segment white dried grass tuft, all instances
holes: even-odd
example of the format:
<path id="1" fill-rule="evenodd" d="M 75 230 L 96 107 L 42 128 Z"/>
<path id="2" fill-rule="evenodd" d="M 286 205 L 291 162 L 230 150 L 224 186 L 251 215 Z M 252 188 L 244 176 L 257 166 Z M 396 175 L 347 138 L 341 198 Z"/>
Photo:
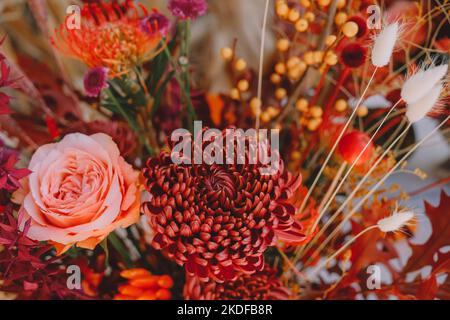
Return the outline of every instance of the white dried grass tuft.
<path id="1" fill-rule="evenodd" d="M 412 104 L 425 97 L 446 75 L 448 70 L 448 65 L 446 64 L 436 66 L 432 66 L 426 69 L 422 68 L 417 72 L 408 78 L 405 82 L 402 88 L 401 92 L 401 96 L 404 101 L 409 104 Z"/>
<path id="2" fill-rule="evenodd" d="M 410 123 L 414 123 L 424 118 L 428 112 L 430 112 L 433 108 L 435 106 L 439 103 L 439 99 L 443 88 L 443 85 L 439 83 L 432 88 L 428 93 L 417 101 L 413 103 L 407 105 L 407 110 L 405 114 Z"/>
<path id="3" fill-rule="evenodd" d="M 382 67 L 386 66 L 389 62 L 396 43 L 399 35 L 399 23 L 395 22 L 383 28 L 379 34 L 375 38 L 371 56 L 372 64 L 377 67 Z"/>
<path id="4" fill-rule="evenodd" d="M 385 233 L 398 231 L 403 227 L 409 223 L 413 218 L 414 220 L 415 214 L 411 211 L 406 211 L 404 212 L 396 212 L 390 216 L 382 219 L 378 221 L 377 225 L 380 230 Z"/>

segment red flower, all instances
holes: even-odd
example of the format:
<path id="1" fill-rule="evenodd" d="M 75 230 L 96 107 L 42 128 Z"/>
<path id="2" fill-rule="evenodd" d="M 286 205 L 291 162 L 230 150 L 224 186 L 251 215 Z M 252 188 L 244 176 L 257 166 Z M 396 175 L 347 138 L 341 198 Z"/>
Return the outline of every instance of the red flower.
<path id="1" fill-rule="evenodd" d="M 148 190 L 152 196 L 151 200 L 143 205 L 144 212 L 149 216 L 151 225 L 155 232 L 153 246 L 164 251 L 170 259 L 186 267 L 188 274 L 198 276 L 203 282 L 212 279 L 216 281 L 235 280 L 240 272 L 248 275 L 264 269 L 263 254 L 268 247 L 274 245 L 276 240 L 299 241 L 304 238 L 301 225 L 293 219 L 297 209 L 288 201 L 301 182 L 301 177 L 283 171 L 283 163 L 281 159 L 279 170 L 275 175 L 262 175 L 259 169 L 263 166 L 259 164 L 236 165 L 204 164 L 197 165 L 173 164 L 170 153 L 166 151 L 154 158 L 149 159 L 144 173 Z M 224 146 L 223 153 L 225 158 L 228 151 Z M 210 143 L 204 142 L 204 148 Z M 225 138 L 225 130 L 221 134 Z"/>
<path id="2" fill-rule="evenodd" d="M 361 44 L 357 43 L 353 43 L 346 45 L 343 49 L 341 53 L 341 60 L 347 67 L 352 68 L 357 68 L 364 64 L 367 54 L 367 49 L 362 46 Z"/>
<path id="3" fill-rule="evenodd" d="M 219 283 L 212 281 L 204 283 L 197 278 L 187 275 L 186 282 L 184 288 L 184 298 L 190 300 L 287 300 L 291 293 L 281 282 L 276 276 L 275 270 L 267 267 L 262 270 L 252 275 L 242 275 L 237 280 L 229 282 Z"/>
<path id="4" fill-rule="evenodd" d="M 73 26 L 68 23 L 73 16 L 69 16 L 56 32 L 55 36 L 52 40 L 53 44 L 60 50 L 83 61 L 90 67 L 104 67 L 109 69 L 111 77 L 116 77 L 126 73 L 137 64 L 144 62 L 154 56 L 154 50 L 161 39 L 161 34 L 158 32 L 148 33 L 140 26 L 148 13 L 144 6 L 139 5 L 140 10 L 136 8 L 132 1 L 127 1 L 121 6 L 114 2 L 106 4 L 99 0 L 98 3 L 86 4 L 81 11 L 80 28 Z"/>

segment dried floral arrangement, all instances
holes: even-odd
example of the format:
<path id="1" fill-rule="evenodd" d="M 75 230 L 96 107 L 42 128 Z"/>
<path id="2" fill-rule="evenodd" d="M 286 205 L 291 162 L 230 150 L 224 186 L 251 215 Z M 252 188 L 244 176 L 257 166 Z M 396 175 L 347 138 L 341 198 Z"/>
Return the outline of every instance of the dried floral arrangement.
<path id="1" fill-rule="evenodd" d="M 431 188 L 442 187 L 450 181 L 446 177 L 412 194 L 405 191 L 402 185 L 385 183 L 393 175 L 401 172 L 423 178 L 423 171 L 405 169 L 407 159 L 436 132 L 447 133 L 450 122 L 448 103 L 449 1 L 385 2 L 378 16 L 376 0 L 259 0 L 266 12 L 261 23 L 261 48 L 259 68 L 254 70 L 238 55 L 239 39 L 217 53 L 225 63 L 224 73 L 232 79 L 232 90 L 218 94 L 195 87 L 194 74 L 200 72 L 191 63 L 191 26 L 209 12 L 206 0 L 168 0 L 166 14 L 136 1 L 85 1 L 53 29 L 55 5 L 42 0 L 29 0 L 18 4 L 25 12 L 21 21 L 1 22 L 6 32 L 1 42 L 0 119 L 0 299 L 102 299 L 131 300 L 204 299 L 398 299 L 449 299 L 449 234 L 450 197 L 442 190 L 438 206 L 424 202 L 424 214 L 408 206 L 408 200 Z M 195 135 L 195 120 L 210 128 L 217 128 L 215 138 L 203 140 L 200 146 L 204 151 L 220 138 L 226 139 L 229 128 L 279 131 L 279 154 L 276 171 L 268 175 L 260 173 L 265 163 L 175 163 L 172 156 L 175 146 L 170 134 L 181 128 Z M 266 71 L 263 67 L 265 33 L 269 27 L 277 35 L 276 50 Z M 422 139 L 415 139 L 412 126 L 427 116 L 436 119 L 438 125 Z M 431 224 L 431 233 L 423 244 L 411 240 L 426 218 Z M 234 145 L 213 151 L 228 156 L 239 147 Z M 369 108 L 368 98 L 376 96 L 384 102 Z M 21 35 L 18 29 L 37 32 L 36 39 Z M 381 270 L 390 280 L 376 279 L 376 270 Z M 402 258 L 400 245 L 411 251 L 408 258 Z M 4 18 L 13 9 L 5 5 Z"/>

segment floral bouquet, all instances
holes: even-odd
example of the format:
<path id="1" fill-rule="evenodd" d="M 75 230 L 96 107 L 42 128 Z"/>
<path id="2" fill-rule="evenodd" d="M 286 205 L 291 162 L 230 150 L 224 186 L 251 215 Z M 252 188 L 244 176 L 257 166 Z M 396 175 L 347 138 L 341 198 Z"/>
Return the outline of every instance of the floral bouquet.
<path id="1" fill-rule="evenodd" d="M 449 1 L 384 1 L 383 7 L 370 0 L 248 0 L 229 6 L 222 1 L 190 0 L 146 1 L 117 0 L 83 1 L 74 5 L 62 0 L 3 1 L 1 22 L 0 137 L 0 299 L 88 299 L 143 300 L 194 299 L 222 300 L 373 299 L 450 299 L 448 275 L 450 264 L 448 133 L 450 118 L 448 105 Z M 258 25 L 256 32 L 247 31 L 258 46 L 234 36 L 232 41 L 217 46 L 220 29 L 211 27 L 227 7 L 229 20 L 243 14 Z M 418 154 L 432 137 L 440 137 L 442 151 L 447 150 L 443 165 L 428 172 L 406 163 L 410 156 Z M 257 52 L 254 59 L 243 58 L 246 45 Z M 424 123 L 432 124 L 423 135 L 417 133 Z M 213 87 L 220 82 L 227 84 L 218 90 Z M 423 194 L 432 195 L 433 201 L 423 199 Z M 200 59 L 210 50 L 212 57 Z"/>

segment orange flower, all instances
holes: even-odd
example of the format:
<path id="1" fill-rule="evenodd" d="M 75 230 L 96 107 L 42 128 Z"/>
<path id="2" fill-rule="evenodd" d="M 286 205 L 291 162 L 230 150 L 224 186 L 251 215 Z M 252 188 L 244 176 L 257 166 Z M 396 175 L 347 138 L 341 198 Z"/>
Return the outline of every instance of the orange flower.
<path id="1" fill-rule="evenodd" d="M 150 59 L 155 56 L 157 47 L 162 37 L 161 32 L 154 32 L 158 25 L 150 25 L 153 29 L 149 32 L 149 25 L 145 23 L 145 17 L 149 15 L 147 9 L 141 5 L 137 8 L 132 1 L 127 1 L 123 6 L 113 2 L 106 4 L 101 1 L 84 6 L 81 12 L 80 27 L 76 28 L 68 24 L 69 15 L 66 20 L 55 32 L 55 37 L 51 39 L 54 46 L 63 53 L 80 59 L 90 67 L 103 67 L 108 68 L 111 77 L 117 77 L 126 73 L 135 66 Z"/>
<path id="2" fill-rule="evenodd" d="M 118 288 L 119 293 L 114 296 L 114 300 L 167 300 L 171 299 L 171 294 L 170 290 L 173 285 L 173 281 L 171 277 L 167 275 L 163 275 L 159 276 L 151 274 L 148 270 L 140 268 L 135 268 L 122 271 L 121 276 L 126 279 L 128 279 L 128 283 L 120 286 Z"/>

